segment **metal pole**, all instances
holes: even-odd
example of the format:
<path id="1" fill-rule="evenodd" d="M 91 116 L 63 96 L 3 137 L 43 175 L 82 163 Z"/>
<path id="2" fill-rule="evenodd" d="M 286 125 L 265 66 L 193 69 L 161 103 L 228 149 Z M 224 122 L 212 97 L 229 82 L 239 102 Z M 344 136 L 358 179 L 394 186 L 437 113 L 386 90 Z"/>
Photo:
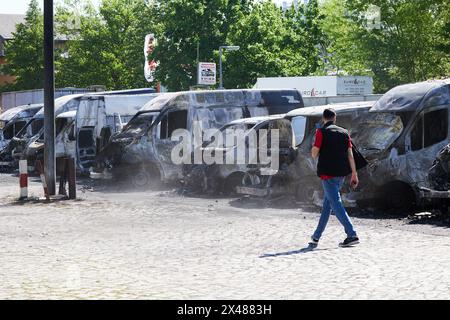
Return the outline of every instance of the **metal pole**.
<path id="1" fill-rule="evenodd" d="M 73 200 L 76 199 L 76 175 L 75 158 L 68 158 L 67 160 L 67 164 L 66 164 L 68 171 L 68 177 L 67 175 L 68 181 L 69 195 L 69 199 Z"/>
<path id="2" fill-rule="evenodd" d="M 55 153 L 55 134 L 54 99 L 54 44 L 53 21 L 53 0 L 44 0 L 44 137 L 45 143 L 44 156 L 45 176 L 49 194 L 51 195 L 55 195 L 56 189 L 56 176 Z"/>
<path id="3" fill-rule="evenodd" d="M 220 78 L 219 89 L 223 89 L 223 78 L 222 61 L 222 53 L 223 47 L 221 47 L 223 46 L 219 47 L 219 62 Z"/>
<path id="4" fill-rule="evenodd" d="M 200 82 L 199 73 L 199 60 L 200 44 L 198 40 L 197 45 L 197 57 L 196 62 L 197 78 L 197 86 Z"/>

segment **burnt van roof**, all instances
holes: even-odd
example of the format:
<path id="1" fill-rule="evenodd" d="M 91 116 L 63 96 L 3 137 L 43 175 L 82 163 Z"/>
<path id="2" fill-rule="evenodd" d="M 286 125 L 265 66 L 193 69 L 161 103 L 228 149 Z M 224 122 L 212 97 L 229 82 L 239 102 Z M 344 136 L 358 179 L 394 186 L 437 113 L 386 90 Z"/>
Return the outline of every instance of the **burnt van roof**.
<path id="1" fill-rule="evenodd" d="M 313 106 L 294 110 L 290 112 L 286 115 L 286 118 L 292 118 L 298 116 L 310 116 L 308 117 L 317 116 L 322 116 L 324 109 L 331 108 L 335 110 L 337 114 L 365 109 L 369 110 L 373 105 L 375 101 L 362 101 L 360 102 L 352 102 L 333 104 L 317 106 Z"/>
<path id="2" fill-rule="evenodd" d="M 430 80 L 416 83 L 401 85 L 393 88 L 383 95 L 375 104 L 370 111 L 373 112 L 397 112 L 420 111 L 425 107 L 424 101 L 429 98 L 435 100 L 436 105 L 445 104 L 450 102 L 450 77 L 449 79 L 439 80 Z"/>
<path id="3" fill-rule="evenodd" d="M 27 104 L 29 105 L 18 106 L 7 110 L 1 114 L 0 115 L 0 120 L 5 121 L 10 121 L 14 118 L 16 117 L 21 118 L 33 117 L 43 106 L 43 104 Z"/>
<path id="4" fill-rule="evenodd" d="M 160 111 L 167 106 L 167 102 L 178 100 L 185 103 L 189 106 L 196 108 L 211 107 L 217 106 L 222 107 L 227 105 L 238 106 L 275 106 L 284 105 L 289 107 L 285 112 L 304 106 L 302 97 L 300 91 L 295 89 L 233 89 L 231 90 L 209 90 L 187 91 L 168 93 L 161 94 L 159 97 L 149 102 L 140 110 L 141 112 Z M 276 97 L 277 92 L 280 96 Z"/>
<path id="5" fill-rule="evenodd" d="M 251 124 L 255 125 L 262 122 L 273 120 L 283 119 L 285 116 L 285 114 L 279 114 L 277 115 L 261 116 L 248 118 L 238 119 L 230 122 L 229 124 Z"/>

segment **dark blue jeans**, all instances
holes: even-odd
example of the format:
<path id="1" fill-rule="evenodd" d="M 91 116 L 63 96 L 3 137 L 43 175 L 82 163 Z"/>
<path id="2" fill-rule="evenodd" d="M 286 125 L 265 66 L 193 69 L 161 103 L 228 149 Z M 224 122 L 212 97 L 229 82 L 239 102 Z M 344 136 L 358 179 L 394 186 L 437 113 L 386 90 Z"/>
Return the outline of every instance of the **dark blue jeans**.
<path id="1" fill-rule="evenodd" d="M 344 182 L 344 177 L 336 177 L 331 179 L 326 180 L 322 180 L 322 182 L 324 193 L 324 200 L 322 212 L 317 228 L 313 236 L 314 239 L 319 240 L 327 225 L 331 212 L 332 210 L 339 221 L 344 227 L 346 233 L 348 237 L 353 237 L 357 235 L 357 234 L 347 213 L 345 208 L 344 208 L 340 194 L 340 190 Z"/>

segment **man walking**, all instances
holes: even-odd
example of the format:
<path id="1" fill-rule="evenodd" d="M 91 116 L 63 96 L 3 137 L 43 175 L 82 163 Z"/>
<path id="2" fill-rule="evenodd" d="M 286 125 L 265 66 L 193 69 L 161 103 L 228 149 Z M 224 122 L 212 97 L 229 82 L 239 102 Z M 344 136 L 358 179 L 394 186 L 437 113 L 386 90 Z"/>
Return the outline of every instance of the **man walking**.
<path id="1" fill-rule="evenodd" d="M 354 158 L 352 150 L 352 143 L 347 130 L 335 125 L 336 121 L 336 112 L 332 109 L 326 109 L 323 113 L 323 127 L 317 130 L 314 144 L 311 152 L 313 158 L 318 158 L 317 173 L 322 181 L 324 196 L 323 208 L 319 222 L 316 230 L 311 238 L 310 247 L 314 248 L 317 247 L 318 243 L 327 224 L 332 210 L 343 227 L 348 237 L 340 244 L 341 248 L 359 244 L 359 239 L 352 223 L 343 205 L 340 193 L 345 177 L 351 173 L 351 184 L 353 188 L 356 188 L 359 182 Z"/>

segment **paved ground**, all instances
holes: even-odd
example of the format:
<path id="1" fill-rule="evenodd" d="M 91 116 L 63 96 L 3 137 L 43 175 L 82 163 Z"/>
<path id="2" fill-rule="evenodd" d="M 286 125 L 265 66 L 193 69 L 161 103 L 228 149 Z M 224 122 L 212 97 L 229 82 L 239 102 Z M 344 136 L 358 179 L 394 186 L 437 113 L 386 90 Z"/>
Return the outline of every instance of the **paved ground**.
<path id="1" fill-rule="evenodd" d="M 356 248 L 340 249 L 337 245 L 344 235 L 333 217 L 319 249 L 314 251 L 302 250 L 318 219 L 315 209 L 281 205 L 267 208 L 256 202 L 244 199 L 205 199 L 182 197 L 171 191 L 126 192 L 119 187 L 106 191 L 79 190 L 80 200 L 48 204 L 32 203 L 21 205 L 14 203 L 17 192 L 17 178 L 0 173 L 0 298 L 5 299 L 89 299 L 93 298 L 184 299 L 354 299 L 450 299 L 450 228 L 430 224 L 412 224 L 405 220 L 365 218 L 364 214 L 356 212 L 355 222 L 363 242 Z M 40 185 L 35 183 L 31 189 L 33 193 L 41 195 Z"/>

